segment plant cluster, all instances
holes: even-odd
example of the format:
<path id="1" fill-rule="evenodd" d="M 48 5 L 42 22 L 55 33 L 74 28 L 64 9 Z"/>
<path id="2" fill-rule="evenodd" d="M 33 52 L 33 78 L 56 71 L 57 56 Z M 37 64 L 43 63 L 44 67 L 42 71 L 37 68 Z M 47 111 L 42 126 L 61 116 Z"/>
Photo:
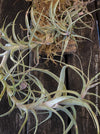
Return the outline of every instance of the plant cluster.
<path id="1" fill-rule="evenodd" d="M 75 126 L 75 130 L 76 134 L 78 134 L 78 128 L 76 120 L 77 115 L 76 106 L 85 107 L 89 113 L 97 129 L 97 134 L 99 134 L 100 132 L 98 119 L 97 118 L 91 107 L 92 105 L 97 111 L 99 115 L 100 113 L 98 108 L 92 101 L 85 99 L 86 95 L 92 95 L 96 96 L 96 94 L 91 93 L 90 89 L 93 88 L 100 83 L 97 78 L 100 74 L 100 73 L 96 74 L 93 78 L 89 79 L 89 72 L 87 77 L 83 71 L 76 67 L 71 65 L 66 64 L 61 61 L 53 60 L 56 62 L 60 62 L 63 66 L 61 70 L 60 77 L 56 75 L 48 70 L 39 68 L 36 66 L 32 67 L 25 64 L 25 58 L 34 50 L 34 62 L 39 65 L 39 54 L 44 50 L 51 59 L 51 55 L 55 53 L 57 46 L 61 47 L 62 54 L 61 55 L 61 60 L 66 48 L 68 44 L 71 39 L 76 41 L 76 37 L 86 38 L 80 36 L 75 33 L 74 28 L 77 28 L 76 23 L 81 22 L 85 27 L 92 28 L 84 22 L 83 22 L 82 18 L 87 15 L 92 16 L 81 4 L 77 5 L 73 5 L 66 8 L 62 10 L 58 10 L 59 0 L 54 3 L 49 1 L 50 2 L 49 13 L 48 15 L 44 15 L 42 9 L 41 13 L 35 10 L 34 4 L 28 9 L 25 16 L 25 20 L 27 29 L 27 34 L 22 40 L 17 36 L 15 32 L 15 22 L 19 13 L 17 15 L 13 22 L 14 23 L 9 23 L 5 28 L 5 23 L 0 30 L 1 38 L 7 42 L 4 46 L 1 42 L 0 47 L 5 51 L 0 54 L 2 58 L 0 66 L 0 81 L 2 85 L 2 90 L 0 94 L 0 100 L 2 100 L 5 93 L 7 93 L 8 101 L 11 108 L 8 112 L 0 115 L 0 117 L 6 116 L 12 112 L 15 108 L 19 109 L 21 115 L 25 119 L 18 133 L 20 134 L 22 130 L 28 119 L 29 112 L 32 113 L 36 121 L 36 125 L 34 128 L 34 134 L 36 134 L 39 125 L 51 118 L 53 112 L 60 118 L 63 125 L 63 134 L 67 134 L 72 127 Z M 81 93 L 72 90 L 68 90 L 65 85 L 65 72 L 67 68 L 69 68 L 76 72 L 82 81 L 82 89 L 80 89 Z M 44 73 L 48 75 L 58 83 L 56 91 L 49 93 L 40 80 L 33 74 L 31 74 L 32 70 L 34 72 L 40 72 Z M 41 122 L 38 122 L 37 110 L 47 111 L 48 115 L 46 119 Z M 71 120 L 69 124 L 66 129 L 64 121 L 62 117 L 59 113 L 59 111 L 63 111 Z M 8 37 L 7 31 L 9 27 L 12 27 L 12 37 Z M 8 63 L 9 57 L 13 64 L 9 69 Z M 31 17 L 31 27 L 28 18 L 29 12 Z M 35 85 L 40 89 L 38 92 L 35 88 Z M 71 112 L 69 111 L 69 107 L 73 111 Z M 17 57 L 14 55 L 17 51 Z M 34 85 L 31 87 L 30 82 Z M 44 17 L 45 21 L 41 21 Z M 48 48 L 48 51 L 45 50 Z M 50 48 L 54 47 L 54 49 Z"/>
<path id="2" fill-rule="evenodd" d="M 77 46 L 77 42 L 78 38 L 89 39 L 80 35 L 79 35 L 75 32 L 80 29 L 88 28 L 92 30 L 92 26 L 89 25 L 90 22 L 86 22 L 82 19 L 87 15 L 90 16 L 90 21 L 93 21 L 93 18 L 90 12 L 87 11 L 86 4 L 83 4 L 85 3 L 79 1 L 71 2 L 62 0 L 46 1 L 41 0 L 43 1 L 37 0 L 39 1 L 33 1 L 32 5 L 28 10 L 26 14 L 25 20 L 26 24 L 29 34 L 30 38 L 30 42 L 33 41 L 33 43 L 38 45 L 40 47 L 37 47 L 39 52 L 39 53 L 47 55 L 47 57 L 53 60 L 53 56 L 58 55 L 57 51 L 61 53 L 61 61 L 65 51 L 67 51 L 67 46 L 71 44 L 73 44 Z M 30 23 L 28 17 L 29 13 L 30 14 L 31 20 L 31 29 L 30 27 Z M 75 50 L 70 50 L 73 51 Z"/>

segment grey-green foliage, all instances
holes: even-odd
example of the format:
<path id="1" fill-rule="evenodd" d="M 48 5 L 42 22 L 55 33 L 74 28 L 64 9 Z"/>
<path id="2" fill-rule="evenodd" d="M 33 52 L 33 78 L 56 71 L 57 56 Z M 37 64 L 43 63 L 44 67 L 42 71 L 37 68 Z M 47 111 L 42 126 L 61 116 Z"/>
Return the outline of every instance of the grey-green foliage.
<path id="1" fill-rule="evenodd" d="M 36 59 L 36 60 L 39 64 L 39 52 L 37 48 L 41 46 L 43 43 L 42 39 L 37 36 L 35 32 L 39 31 L 44 34 L 45 37 L 48 29 L 49 29 L 51 33 L 56 31 L 57 35 L 54 36 L 55 39 L 59 36 L 63 35 L 65 44 L 62 51 L 61 57 L 62 59 L 63 54 L 68 43 L 70 38 L 73 37 L 75 40 L 75 37 L 81 37 L 73 33 L 73 25 L 79 20 L 83 17 L 87 15 L 86 13 L 82 16 L 73 21 L 73 15 L 74 17 L 81 11 L 80 7 L 77 11 L 73 9 L 75 8 L 74 7 L 67 9 L 63 13 L 62 15 L 60 20 L 56 20 L 56 10 L 59 0 L 58 0 L 54 7 L 52 2 L 51 1 L 50 10 L 50 18 L 47 17 L 48 21 L 50 21 L 50 25 L 51 25 L 50 30 L 47 26 L 47 29 L 43 29 L 44 28 L 39 25 L 42 15 L 43 17 L 43 13 L 40 14 L 38 19 L 36 22 L 34 15 L 33 6 L 30 11 L 31 12 L 32 26 L 32 30 L 29 24 L 27 13 L 29 12 L 29 8 L 28 10 L 25 17 L 26 26 L 28 31 L 28 35 L 27 35 L 22 39 L 21 39 L 16 35 L 15 30 L 15 22 L 19 13 L 17 15 L 13 22 L 13 23 L 8 24 L 5 28 L 5 23 L 0 30 L 1 34 L 1 38 L 5 40 L 8 44 L 4 45 L 0 42 L 0 46 L 5 52 L 0 54 L 0 57 L 3 57 L 0 66 L 0 81 L 2 84 L 3 89 L 2 90 L 0 94 L 0 100 L 2 100 L 5 93 L 6 91 L 7 95 L 9 104 L 11 108 L 8 112 L 4 113 L 0 116 L 1 117 L 5 116 L 11 113 L 14 109 L 15 108 L 19 109 L 21 115 L 24 120 L 24 121 L 18 133 L 19 134 L 20 134 L 22 130 L 28 119 L 28 115 L 30 111 L 33 115 L 36 121 L 36 126 L 32 128 L 34 129 L 34 134 L 36 134 L 39 125 L 51 118 L 52 114 L 53 113 L 54 113 L 58 116 L 62 123 L 63 127 L 63 134 L 67 134 L 74 125 L 76 134 L 78 134 L 78 126 L 76 121 L 77 115 L 76 106 L 80 106 L 86 108 L 86 109 L 89 113 L 93 121 L 93 122 L 97 129 L 97 134 L 99 134 L 100 133 L 98 120 L 91 106 L 93 106 L 100 115 L 100 112 L 97 106 L 92 101 L 85 98 L 87 94 L 96 96 L 100 99 L 100 96 L 97 95 L 93 93 L 89 92 L 89 89 L 93 88 L 100 83 L 96 78 L 100 75 L 100 73 L 99 73 L 93 77 L 94 78 L 89 79 L 89 72 L 87 77 L 83 71 L 76 67 L 71 65 L 66 64 L 60 61 L 62 65 L 61 74 L 60 72 L 60 77 L 59 77 L 53 73 L 48 70 L 30 66 L 26 65 L 24 61 L 25 61 L 26 56 L 28 56 L 32 50 L 36 51 L 36 55 L 34 55 Z M 78 74 L 82 81 L 82 88 L 79 90 L 82 92 L 78 93 L 77 91 L 69 90 L 66 88 L 65 83 L 65 72 L 68 67 Z M 40 80 L 35 75 L 30 73 L 33 72 L 44 73 L 48 75 L 58 83 L 57 89 L 53 92 L 49 93 Z M 41 110 L 44 112 L 40 114 L 45 114 L 44 111 L 48 111 L 45 113 L 48 113 L 48 117 L 41 122 L 38 122 L 38 118 L 37 111 Z M 70 119 L 71 120 L 66 129 L 65 124 L 63 117 L 59 114 L 59 111 L 63 111 Z M 7 36 L 7 29 L 12 26 L 12 37 Z M 8 57 L 10 57 L 10 58 L 13 63 L 12 67 L 9 69 L 7 62 L 8 61 Z M 40 90 L 41 91 L 31 88 L 36 85 Z M 63 21 L 63 14 L 66 13 L 68 14 L 66 16 Z M 68 27 L 65 27 L 66 21 L 68 21 Z M 18 55 L 15 59 L 15 52 L 18 52 Z M 70 31 L 70 35 L 66 35 L 66 31 L 68 34 Z M 34 37 L 36 40 L 35 42 L 33 39 Z M 72 112 L 69 111 L 69 107 L 70 108 Z M 33 85 L 32 87 L 30 83 L 34 84 Z M 86 24 L 82 22 L 85 26 L 86 26 Z M 58 61 L 54 60 L 56 61 L 54 62 L 60 62 Z M 38 98 L 36 94 L 38 94 Z M 26 51 L 29 50 L 28 52 Z"/>

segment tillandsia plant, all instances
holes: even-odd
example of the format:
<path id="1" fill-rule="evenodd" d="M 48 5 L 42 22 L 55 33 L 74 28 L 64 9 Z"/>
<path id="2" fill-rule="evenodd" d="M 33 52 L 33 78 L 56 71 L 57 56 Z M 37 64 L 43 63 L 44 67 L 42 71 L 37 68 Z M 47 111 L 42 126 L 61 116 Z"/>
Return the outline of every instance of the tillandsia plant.
<path id="1" fill-rule="evenodd" d="M 32 5 L 27 11 L 25 19 L 26 24 L 29 35 L 29 40 L 38 45 L 37 50 L 38 48 L 39 53 L 46 54 L 48 58 L 53 59 L 53 56 L 57 55 L 57 52 L 60 51 L 61 53 L 61 61 L 63 56 L 63 55 L 67 48 L 68 44 L 73 44 L 77 45 L 77 42 L 78 38 L 89 39 L 80 35 L 79 36 L 76 32 L 75 33 L 76 29 L 88 28 L 92 30 L 93 29 L 91 23 L 93 21 L 93 17 L 86 7 L 87 3 L 86 3 L 79 1 L 68 2 L 68 3 L 63 0 L 59 0 L 45 1 L 39 1 L 41 0 L 36 1 L 34 0 L 32 3 Z M 87 14 L 90 18 L 90 22 L 85 22 L 83 19 Z M 31 28 L 30 25 L 30 20 L 28 19 L 28 15 L 30 14 L 31 20 Z M 41 6 L 39 5 L 43 5 L 43 7 Z"/>
<path id="2" fill-rule="evenodd" d="M 75 5 L 73 5 L 65 10 L 60 12 L 56 12 L 57 7 L 60 2 L 57 0 L 53 5 L 53 1 L 50 2 L 49 14 L 47 16 L 43 14 L 43 11 L 40 13 L 34 10 L 34 5 L 26 11 L 25 19 L 27 30 L 27 34 L 22 40 L 17 36 L 15 32 L 15 22 L 19 13 L 17 15 L 13 22 L 9 24 L 5 27 L 5 23 L 0 30 L 1 38 L 7 42 L 4 46 L 1 42 L 0 47 L 5 51 L 0 56 L 3 57 L 1 61 L 0 68 L 0 81 L 2 85 L 2 90 L 0 94 L 0 100 L 2 100 L 5 93 L 7 93 L 8 101 L 11 108 L 8 112 L 0 115 L 0 117 L 6 116 L 12 112 L 15 108 L 19 109 L 21 115 L 25 119 L 18 133 L 20 134 L 22 130 L 28 119 L 29 112 L 31 112 L 36 120 L 36 124 L 34 128 L 34 134 L 36 134 L 39 125 L 51 118 L 53 112 L 60 118 L 63 126 L 63 134 L 67 134 L 74 125 L 76 134 L 78 134 L 78 126 L 76 120 L 77 116 L 76 107 L 77 106 L 85 107 L 89 113 L 97 129 L 97 134 L 100 133 L 99 123 L 97 117 L 92 109 L 92 105 L 97 111 L 100 115 L 100 111 L 96 105 L 91 101 L 85 98 L 88 95 L 94 95 L 100 98 L 100 97 L 93 93 L 89 92 L 91 88 L 93 88 L 100 83 L 96 78 L 100 75 L 100 73 L 96 74 L 93 78 L 90 79 L 89 76 L 90 75 L 86 76 L 83 71 L 76 67 L 71 65 L 66 64 L 61 61 L 54 60 L 55 62 L 59 62 L 62 66 L 61 72 L 59 77 L 53 73 L 48 70 L 39 68 L 36 66 L 32 67 L 25 64 L 25 60 L 26 56 L 30 54 L 31 51 L 34 51 L 34 62 L 39 63 L 39 54 L 43 50 L 41 50 L 43 46 L 56 47 L 61 44 L 62 49 L 61 59 L 69 41 L 71 39 L 75 40 L 75 37 L 79 37 L 87 39 L 87 38 L 77 35 L 74 31 L 74 27 L 76 27 L 76 22 L 80 21 L 87 27 L 91 29 L 92 28 L 82 21 L 82 18 L 86 16 L 87 14 L 91 16 L 91 13 L 84 11 L 82 6 L 78 5 L 77 9 Z M 81 93 L 72 90 L 68 90 L 65 85 L 65 72 L 67 68 L 69 68 L 76 72 L 82 81 L 82 88 L 80 89 Z M 49 93 L 40 80 L 34 75 L 29 72 L 40 72 L 44 73 L 48 75 L 58 83 L 57 89 L 54 91 Z M 37 110 L 47 111 L 48 117 L 40 123 L 38 120 Z M 64 121 L 62 117 L 59 113 L 59 111 L 63 111 L 70 119 L 70 122 L 66 129 Z M 12 37 L 7 36 L 7 29 L 12 26 Z M 32 26 L 29 25 L 28 15 L 30 11 Z M 13 63 L 11 68 L 8 67 L 8 57 Z M 55 52 L 51 49 L 52 50 L 46 54 L 50 55 Z M 41 24 L 42 17 L 47 21 Z M 36 85 L 40 90 L 35 89 Z M 69 107 L 73 111 L 71 112 L 69 111 Z M 15 56 L 15 52 L 17 52 L 17 57 Z M 32 82 L 33 86 L 30 85 Z"/>
<path id="3" fill-rule="evenodd" d="M 0 118 L 9 114 L 16 108 L 18 108 L 23 118 L 25 118 L 25 119 L 18 133 L 19 134 L 20 134 L 24 126 L 28 119 L 28 115 L 30 111 L 33 115 L 36 121 L 36 125 L 34 128 L 34 134 L 36 134 L 37 128 L 38 130 L 38 125 L 39 125 L 51 118 L 53 112 L 54 113 L 60 118 L 60 119 L 63 125 L 63 134 L 67 134 L 72 127 L 75 126 L 75 128 L 76 134 L 78 134 L 78 128 L 76 120 L 77 114 L 75 105 L 76 106 L 78 106 L 85 107 L 89 113 L 94 123 L 97 128 L 97 134 L 99 134 L 100 132 L 98 119 L 97 118 L 91 107 L 92 106 L 94 106 L 98 113 L 99 114 L 100 114 L 100 110 L 98 108 L 94 103 L 84 98 L 88 95 L 94 95 L 98 97 L 100 97 L 88 91 L 92 88 L 93 88 L 100 83 L 96 79 L 100 74 L 100 73 L 99 73 L 92 78 L 90 80 L 88 76 L 87 76 L 78 68 L 74 66 L 66 64 L 62 62 L 63 66 L 61 70 L 60 77 L 47 70 L 31 67 L 26 66 L 23 61 L 23 59 L 18 58 L 18 59 L 13 67 L 9 70 L 7 70 L 7 65 L 4 61 L 6 61 L 6 56 L 3 56 L 2 64 L 1 65 L 0 81 L 1 81 L 3 87 L 2 91 L 0 95 L 1 100 L 5 92 L 7 92 L 8 99 L 10 104 L 11 108 L 8 112 L 0 115 Z M 65 72 L 66 68 L 70 68 L 76 72 L 82 80 L 83 85 L 81 90 L 81 94 L 76 91 L 71 90 L 67 90 L 66 86 L 65 85 Z M 31 71 L 36 71 L 45 73 L 54 79 L 58 84 L 56 91 L 52 92 L 49 93 L 44 87 L 44 86 L 39 79 L 35 76 L 29 73 Z M 47 111 L 48 115 L 48 117 L 44 120 L 42 122 L 38 122 L 37 110 Z M 65 124 L 63 119 L 61 115 L 60 116 L 59 111 L 63 111 L 71 120 L 67 128 L 65 128 Z M 35 90 L 35 89 L 30 87 L 30 81 L 31 81 L 36 85 L 39 87 L 40 91 Z M 22 66 L 23 67 L 23 71 L 19 72 L 18 67 L 18 66 Z M 69 108 L 71 108 L 72 112 L 69 111 Z M 15 70 L 16 66 L 18 68 Z M 38 98 L 36 94 L 38 94 Z"/>

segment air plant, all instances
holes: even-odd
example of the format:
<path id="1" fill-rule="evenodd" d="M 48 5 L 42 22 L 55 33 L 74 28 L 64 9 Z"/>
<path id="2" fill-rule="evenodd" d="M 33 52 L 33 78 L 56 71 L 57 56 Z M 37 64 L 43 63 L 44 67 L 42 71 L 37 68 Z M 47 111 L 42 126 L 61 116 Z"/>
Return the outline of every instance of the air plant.
<path id="1" fill-rule="evenodd" d="M 88 25 L 86 21 L 86 24 L 85 21 L 81 20 L 86 16 L 89 15 L 91 19 L 90 18 L 91 22 L 93 20 L 93 16 L 91 14 L 87 9 L 83 2 L 81 2 L 79 1 L 76 5 L 74 4 L 70 5 L 70 6 L 66 4 L 66 7 L 68 8 L 62 8 L 62 4 L 63 2 L 59 0 L 55 0 L 57 1 L 46 1 L 47 4 L 44 8 L 40 10 L 38 6 L 35 1 L 32 2 L 33 6 L 28 9 L 26 15 L 25 20 L 27 28 L 29 35 L 27 36 L 31 39 L 30 43 L 33 39 L 33 42 L 38 44 L 39 46 L 38 51 L 43 54 L 44 53 L 46 54 L 48 58 L 53 59 L 53 56 L 58 55 L 57 52 L 60 48 L 61 56 L 61 61 L 63 56 L 63 55 L 66 50 L 67 47 L 71 40 L 72 41 L 73 41 L 76 46 L 77 44 L 77 39 L 80 38 L 89 40 L 91 40 L 87 38 L 77 34 L 75 31 L 75 29 L 79 29 L 86 28 L 92 29 L 92 26 Z M 28 16 L 30 13 L 31 21 L 31 28 L 29 24 L 30 20 L 28 18 Z M 82 23 L 80 24 L 84 26 L 77 26 L 77 23 Z M 43 2 L 43 4 L 45 3 L 43 0 L 41 3 Z M 46 7 L 49 7 L 49 9 L 45 8 Z"/>
<path id="2" fill-rule="evenodd" d="M 5 23 L 0 30 L 1 38 L 7 42 L 5 46 L 0 42 L 0 46 L 5 52 L 1 54 L 0 53 L 0 57 L 3 57 L 1 61 L 0 68 L 0 81 L 2 85 L 2 90 L 0 94 L 0 100 L 2 100 L 5 93 L 7 93 L 8 101 L 11 108 L 8 112 L 0 115 L 0 117 L 6 116 L 12 112 L 15 108 L 19 109 L 21 115 L 25 118 L 23 123 L 18 133 L 20 134 L 22 130 L 28 119 L 29 112 L 31 112 L 36 120 L 36 124 L 34 128 L 34 134 L 36 134 L 39 125 L 51 118 L 53 112 L 60 118 L 63 126 L 63 134 L 67 134 L 74 125 L 76 134 L 78 134 L 78 126 L 76 121 L 77 115 L 76 106 L 80 106 L 86 108 L 90 115 L 97 129 L 97 134 L 100 133 L 99 123 L 95 113 L 92 109 L 92 105 L 97 111 L 100 115 L 100 111 L 96 105 L 91 101 L 85 98 L 88 95 L 96 95 L 99 99 L 99 96 L 93 93 L 89 92 L 91 88 L 93 88 L 100 83 L 96 78 L 100 75 L 100 73 L 96 74 L 93 78 L 89 79 L 89 74 L 87 77 L 82 70 L 74 66 L 66 64 L 61 61 L 54 60 L 55 62 L 59 62 L 63 65 L 60 74 L 60 78 L 56 75 L 48 70 L 30 66 L 26 65 L 24 59 L 28 56 L 33 49 L 35 52 L 34 59 L 39 65 L 39 54 L 42 46 L 45 45 L 50 46 L 54 44 L 56 46 L 62 42 L 64 42 L 62 51 L 61 58 L 70 39 L 71 38 L 75 40 L 75 37 L 81 37 L 81 36 L 77 35 L 73 30 L 76 22 L 81 20 L 88 13 L 83 13 L 81 7 L 76 10 L 74 6 L 70 7 L 64 11 L 60 15 L 60 19 L 58 14 L 56 14 L 56 9 L 59 1 L 57 0 L 55 4 L 51 2 L 49 10 L 49 16 L 43 15 L 44 14 L 34 11 L 32 6 L 26 13 L 25 20 L 28 34 L 22 39 L 16 36 L 15 29 L 15 22 L 19 13 L 17 15 L 13 22 L 9 24 L 5 27 Z M 65 85 L 65 72 L 67 68 L 69 68 L 76 72 L 82 81 L 82 88 L 80 89 L 81 93 L 72 90 L 68 90 Z M 54 91 L 49 93 L 40 80 L 35 75 L 29 72 L 40 72 L 44 73 L 48 75 L 58 83 L 57 89 Z M 37 110 L 47 111 L 48 115 L 46 119 L 41 122 L 38 122 Z M 63 111 L 70 119 L 70 122 L 66 129 L 64 121 L 62 117 L 59 113 L 59 111 Z M 45 27 L 40 25 L 41 17 L 45 17 L 49 24 Z M 12 27 L 12 33 L 13 39 L 12 37 L 8 37 L 7 32 L 8 27 Z M 8 60 L 8 56 L 13 63 L 12 67 L 9 69 L 7 62 Z M 31 15 L 32 26 L 30 28 L 28 17 L 29 11 Z M 15 58 L 15 52 L 19 52 L 17 58 Z M 35 14 L 40 15 L 37 20 Z M 36 85 L 40 90 L 34 89 Z M 69 107 L 73 111 L 71 112 L 69 111 Z M 85 26 L 88 24 L 82 22 Z M 34 85 L 31 87 L 30 82 Z M 82 16 L 78 15 L 82 12 Z M 23 53 L 26 52 L 26 54 Z M 21 71 L 20 69 L 21 66 Z"/>
<path id="3" fill-rule="evenodd" d="M 21 114 L 24 113 L 25 117 L 25 119 L 18 133 L 19 134 L 24 126 L 28 119 L 28 113 L 31 112 L 35 118 L 36 122 L 36 124 L 34 134 L 35 134 L 38 128 L 38 125 L 42 123 L 42 122 L 38 123 L 38 117 L 36 111 L 39 110 L 45 111 L 45 109 L 48 113 L 48 116 L 43 122 L 49 119 L 52 115 L 52 113 L 54 113 L 59 117 L 62 122 L 63 126 L 63 134 L 66 134 L 74 125 L 75 127 L 76 134 L 78 134 L 78 128 L 77 124 L 76 119 L 77 114 L 75 105 L 76 106 L 78 106 L 85 107 L 96 125 L 98 134 L 100 133 L 98 120 L 96 116 L 91 107 L 91 105 L 95 107 L 95 108 L 98 112 L 98 114 L 100 114 L 99 110 L 95 104 L 89 100 L 85 99 L 86 95 L 92 94 L 89 91 L 90 89 L 95 87 L 96 85 L 100 83 L 96 81 L 96 77 L 100 75 L 100 73 L 99 73 L 89 80 L 89 78 L 78 68 L 74 66 L 66 64 L 62 62 L 63 66 L 61 70 L 60 77 L 57 76 L 48 70 L 31 67 L 22 64 L 19 58 L 17 62 L 20 64 L 16 63 L 12 68 L 16 65 L 18 67 L 19 65 L 28 69 L 25 72 L 25 70 L 20 72 L 16 71 L 6 70 L 6 74 L 5 71 L 5 63 L 3 64 L 4 66 L 0 74 L 0 80 L 2 84 L 3 88 L 3 89 L 0 95 L 0 99 L 2 99 L 4 92 L 7 92 L 7 94 L 11 108 L 8 112 L 1 115 L 0 114 L 0 118 L 11 113 L 14 109 L 14 108 L 18 108 L 19 109 Z M 66 86 L 65 85 L 65 72 L 66 68 L 70 68 L 76 72 L 82 80 L 83 85 L 81 90 L 81 94 L 76 91 L 71 90 L 67 90 Z M 45 73 L 54 79 L 58 84 L 56 91 L 52 92 L 49 93 L 44 87 L 44 86 L 40 80 L 35 76 L 33 74 L 29 74 L 30 71 L 36 71 Z M 59 113 L 59 110 L 65 112 L 67 116 L 71 119 L 69 126 L 65 129 L 65 124 L 63 119 Z M 31 80 L 33 83 L 39 87 L 40 91 L 31 88 L 30 83 Z M 35 93 L 38 93 L 39 97 L 36 96 Z M 72 112 L 69 111 L 69 108 L 71 108 Z M 25 97 L 21 98 L 22 94 Z M 19 96 L 20 100 L 19 98 L 15 96 Z"/>

